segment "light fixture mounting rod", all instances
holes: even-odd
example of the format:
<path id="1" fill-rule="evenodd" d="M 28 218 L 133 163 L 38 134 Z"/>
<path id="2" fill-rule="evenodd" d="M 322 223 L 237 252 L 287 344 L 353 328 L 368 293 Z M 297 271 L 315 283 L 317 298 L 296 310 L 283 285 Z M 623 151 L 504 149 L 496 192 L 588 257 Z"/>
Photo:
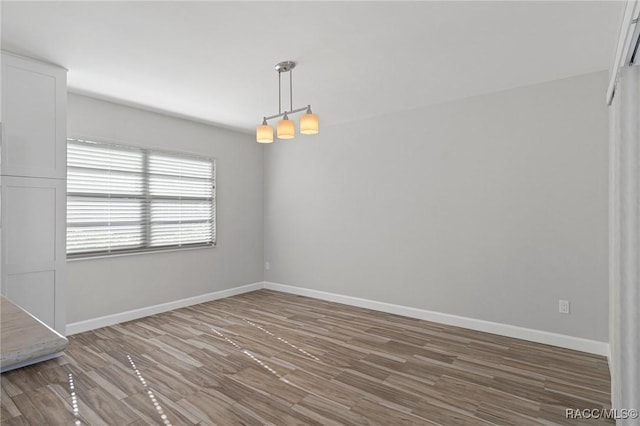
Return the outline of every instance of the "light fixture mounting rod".
<path id="1" fill-rule="evenodd" d="M 296 64 L 294 61 L 282 61 L 275 65 L 275 69 L 278 73 L 278 85 L 279 99 L 278 108 L 279 114 L 282 114 L 282 109 L 281 104 L 282 106 L 281 95 L 281 74 L 284 72 L 289 72 L 290 74 L 289 78 L 290 82 L 290 109 L 292 109 L 292 75 L 291 70 L 295 68 Z"/>

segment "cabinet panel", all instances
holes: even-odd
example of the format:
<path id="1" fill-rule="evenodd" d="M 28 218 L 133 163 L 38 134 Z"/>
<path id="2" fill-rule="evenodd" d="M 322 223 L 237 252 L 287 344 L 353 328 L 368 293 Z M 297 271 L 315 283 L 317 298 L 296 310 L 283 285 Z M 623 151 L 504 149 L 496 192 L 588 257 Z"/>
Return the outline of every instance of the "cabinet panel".
<path id="1" fill-rule="evenodd" d="M 20 183 L 14 183 L 5 187 L 3 204 L 6 204 L 6 214 L 4 218 L 6 243 L 11 249 L 6 252 L 6 266 L 23 263 L 32 263 L 52 262 L 56 260 L 56 188 L 51 186 L 49 182 L 43 182 L 39 185 L 31 181 L 24 181 Z"/>
<path id="2" fill-rule="evenodd" d="M 65 334 L 65 304 L 64 285 L 66 278 L 66 181 L 61 179 L 30 178 L 2 176 L 1 181 L 2 255 L 1 269 L 3 294 L 29 312 L 61 333 Z"/>
<path id="3" fill-rule="evenodd" d="M 45 271 L 8 275 L 6 280 L 4 292 L 6 297 L 49 326 L 55 329 L 55 304 L 50 302 L 55 300 L 56 278 L 55 271 Z"/>
<path id="4" fill-rule="evenodd" d="M 2 57 L 2 111 L 3 115 L 2 156 L 1 173 L 5 175 L 56 178 L 66 178 L 66 70 L 55 66 L 26 59 L 3 52 Z"/>

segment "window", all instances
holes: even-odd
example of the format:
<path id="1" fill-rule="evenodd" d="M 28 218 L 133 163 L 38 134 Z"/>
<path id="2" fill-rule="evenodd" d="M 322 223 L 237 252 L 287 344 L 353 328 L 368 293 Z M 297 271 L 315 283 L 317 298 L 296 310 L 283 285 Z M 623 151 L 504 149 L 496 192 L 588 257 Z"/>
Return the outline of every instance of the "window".
<path id="1" fill-rule="evenodd" d="M 67 139 L 67 258 L 215 245 L 216 237 L 215 216 L 215 160 L 186 154 L 149 150 L 91 141 Z"/>

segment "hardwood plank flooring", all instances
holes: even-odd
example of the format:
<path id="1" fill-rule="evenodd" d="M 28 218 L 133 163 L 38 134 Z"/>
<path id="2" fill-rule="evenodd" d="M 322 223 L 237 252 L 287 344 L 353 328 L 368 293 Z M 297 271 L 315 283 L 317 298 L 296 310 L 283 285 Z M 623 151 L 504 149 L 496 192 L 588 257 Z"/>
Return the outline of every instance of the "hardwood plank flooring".
<path id="1" fill-rule="evenodd" d="M 580 352 L 267 290 L 259 290 L 72 336 L 64 357 L 1 374 L 1 421 L 3 425 L 147 425 L 212 425 L 300 425 L 489 425 L 614 424 L 604 420 L 566 420 L 564 408 L 610 408 L 609 376 L 606 358 Z"/>

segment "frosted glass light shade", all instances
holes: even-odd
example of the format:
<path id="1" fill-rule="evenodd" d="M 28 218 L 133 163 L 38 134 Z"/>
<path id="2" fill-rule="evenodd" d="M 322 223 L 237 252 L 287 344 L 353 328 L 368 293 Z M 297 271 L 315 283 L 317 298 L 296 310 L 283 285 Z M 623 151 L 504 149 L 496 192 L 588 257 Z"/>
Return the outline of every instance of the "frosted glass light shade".
<path id="1" fill-rule="evenodd" d="M 256 132 L 256 138 L 257 142 L 262 143 L 272 143 L 274 139 L 273 134 L 274 130 L 273 127 L 267 124 L 257 126 Z"/>
<path id="2" fill-rule="evenodd" d="M 300 133 L 305 134 L 317 134 L 319 131 L 319 122 L 317 114 L 310 113 L 306 113 L 301 116 L 300 121 Z"/>
<path id="3" fill-rule="evenodd" d="M 295 126 L 293 121 L 288 119 L 283 119 L 278 122 L 277 127 L 277 137 L 280 139 L 291 139 L 295 137 Z"/>

